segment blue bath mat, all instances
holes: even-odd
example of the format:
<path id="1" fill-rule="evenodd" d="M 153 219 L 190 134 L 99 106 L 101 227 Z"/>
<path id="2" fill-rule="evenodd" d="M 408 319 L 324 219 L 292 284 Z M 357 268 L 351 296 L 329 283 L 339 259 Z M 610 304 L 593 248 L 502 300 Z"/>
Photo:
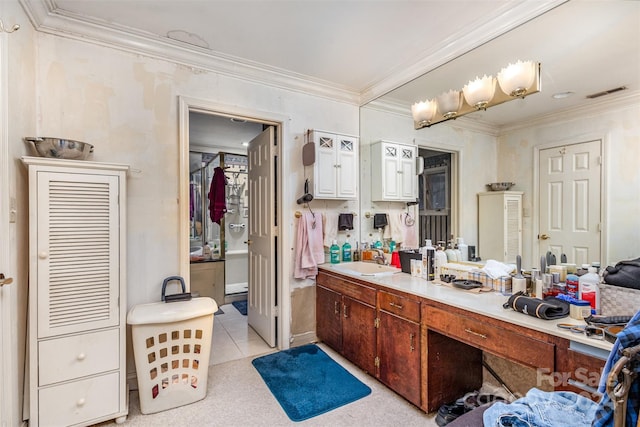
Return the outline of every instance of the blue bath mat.
<path id="1" fill-rule="evenodd" d="M 340 365 L 332 359 L 316 345 L 311 344 L 271 354 L 254 359 L 252 363 L 259 373 L 289 418 L 294 421 L 302 421 L 327 412 L 371 394 L 371 389 L 356 378 Z"/>
<path id="2" fill-rule="evenodd" d="M 245 300 L 243 301 L 233 301 L 232 304 L 242 315 L 247 315 L 247 301 Z"/>

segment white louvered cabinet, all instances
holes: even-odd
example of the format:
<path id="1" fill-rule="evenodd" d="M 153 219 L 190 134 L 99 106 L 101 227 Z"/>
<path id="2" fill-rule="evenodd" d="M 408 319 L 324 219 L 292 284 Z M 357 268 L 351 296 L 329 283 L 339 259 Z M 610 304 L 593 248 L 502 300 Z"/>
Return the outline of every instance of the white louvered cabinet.
<path id="1" fill-rule="evenodd" d="M 498 191 L 478 193 L 479 211 L 478 209 L 479 229 L 478 252 L 483 260 L 494 260 L 507 263 L 516 263 L 516 255 L 522 254 L 522 192 L 512 191 Z"/>
<path id="2" fill-rule="evenodd" d="M 126 165 L 29 157 L 22 157 L 29 170 L 29 337 L 29 426 L 86 426 L 113 419 L 120 423 L 124 421 L 128 412 L 128 401 L 126 381 L 126 215 Z"/>
<path id="3" fill-rule="evenodd" d="M 313 198 L 320 199 L 355 200 L 358 196 L 359 145 L 357 137 L 337 134 L 316 130 L 312 130 L 312 137 L 315 147 L 315 162 L 313 166 Z"/>

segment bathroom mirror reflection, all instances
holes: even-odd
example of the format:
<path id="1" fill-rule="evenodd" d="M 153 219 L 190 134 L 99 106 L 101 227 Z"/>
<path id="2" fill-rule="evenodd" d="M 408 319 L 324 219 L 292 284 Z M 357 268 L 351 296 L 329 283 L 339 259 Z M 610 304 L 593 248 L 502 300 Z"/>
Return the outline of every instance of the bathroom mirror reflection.
<path id="1" fill-rule="evenodd" d="M 637 118 L 640 81 L 640 48 L 639 3 L 626 1 L 596 2 L 569 1 L 361 107 L 361 182 L 371 171 L 367 145 L 381 139 L 415 144 L 422 148 L 453 153 L 450 194 L 451 235 L 464 238 L 466 243 L 477 246 L 482 257 L 482 243 L 478 241 L 478 193 L 487 191 L 486 183 L 507 181 L 517 183 L 512 190 L 523 191 L 522 221 L 523 259 L 529 267 L 548 251 L 573 251 L 575 246 L 593 245 L 598 251 L 584 256 L 608 264 L 640 255 L 640 230 L 637 219 L 640 212 L 640 178 L 637 173 L 623 173 L 624 178 L 615 172 L 638 170 L 637 140 L 638 126 Z M 550 194 L 540 178 L 541 162 L 546 151 L 570 149 L 593 140 L 600 141 L 596 156 L 604 160 L 596 182 L 601 186 L 597 195 L 591 195 L 588 204 L 596 207 L 597 221 L 591 221 L 593 240 L 589 242 L 541 240 L 537 237 L 547 234 L 553 236 L 553 230 L 543 230 L 543 196 Z M 414 102 L 433 98 L 450 89 L 461 89 L 468 81 L 484 74 L 495 75 L 500 69 L 518 60 L 532 60 L 542 63 L 542 91 L 521 100 L 515 100 L 450 121 L 415 131 L 410 109 Z M 363 185 L 360 202 L 362 212 L 371 209 L 370 189 Z M 390 202 L 379 208 L 401 209 L 403 204 Z M 419 215 L 424 206 L 415 206 L 412 213 Z M 366 233 L 367 223 L 360 227 Z"/>

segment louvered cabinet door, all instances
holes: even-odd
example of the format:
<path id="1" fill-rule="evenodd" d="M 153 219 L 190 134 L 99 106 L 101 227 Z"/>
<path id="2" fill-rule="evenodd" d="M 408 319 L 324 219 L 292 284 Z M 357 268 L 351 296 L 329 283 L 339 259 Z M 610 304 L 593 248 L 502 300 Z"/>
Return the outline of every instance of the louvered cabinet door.
<path id="1" fill-rule="evenodd" d="M 37 174 L 37 244 L 38 332 L 40 338 L 119 325 L 118 301 L 119 295 L 119 214 L 118 199 L 119 177 L 111 175 L 48 172 L 40 170 Z"/>

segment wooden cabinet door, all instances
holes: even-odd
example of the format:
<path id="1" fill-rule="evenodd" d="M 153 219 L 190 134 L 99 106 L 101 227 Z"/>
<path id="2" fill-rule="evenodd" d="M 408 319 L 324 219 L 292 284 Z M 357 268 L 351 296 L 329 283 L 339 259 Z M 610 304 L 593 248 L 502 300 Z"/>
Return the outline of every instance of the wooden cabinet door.
<path id="1" fill-rule="evenodd" d="M 343 295 L 343 355 L 366 372 L 375 373 L 376 331 L 375 324 L 376 314 L 376 308 Z"/>
<path id="2" fill-rule="evenodd" d="M 342 351 L 343 336 L 342 331 L 342 297 L 338 293 L 317 284 L 316 289 L 316 334 L 319 340 L 325 343 L 338 352 Z"/>
<path id="3" fill-rule="evenodd" d="M 379 377 L 380 381 L 417 406 L 421 405 L 421 392 L 420 323 L 409 321 L 384 311 L 379 311 L 380 324 L 378 337 Z"/>

